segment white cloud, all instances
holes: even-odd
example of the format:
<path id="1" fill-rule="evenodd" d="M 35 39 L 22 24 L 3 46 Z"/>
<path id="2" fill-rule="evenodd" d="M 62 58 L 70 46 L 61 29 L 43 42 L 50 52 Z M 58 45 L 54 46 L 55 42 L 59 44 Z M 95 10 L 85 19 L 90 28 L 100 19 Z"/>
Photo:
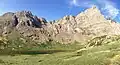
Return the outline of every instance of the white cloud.
<path id="1" fill-rule="evenodd" d="M 92 6 L 95 5 L 98 7 L 99 7 L 99 8 L 101 11 L 105 16 L 106 17 L 111 17 L 112 19 L 116 18 L 116 15 L 117 17 L 119 13 L 120 15 L 120 13 L 119 9 L 116 8 L 116 4 L 113 2 L 109 0 L 93 0 L 95 1 L 91 0 L 92 1 L 88 0 L 71 0 L 71 4 L 70 5 L 79 7 L 83 7 L 87 8 Z"/>
<path id="2" fill-rule="evenodd" d="M 118 8 L 117 10 L 115 3 L 114 3 L 110 1 L 106 0 L 106 1 L 99 2 L 102 3 L 100 4 L 105 6 L 102 6 L 101 7 L 101 11 L 105 13 L 107 17 L 111 17 L 112 19 L 116 18 L 117 15 L 120 14 L 120 12 Z"/>
<path id="3" fill-rule="evenodd" d="M 78 6 L 77 1 L 75 0 L 71 0 L 70 3 L 70 5 L 73 5 Z"/>
<path id="4" fill-rule="evenodd" d="M 94 5 L 94 3 L 88 0 L 82 0 L 84 1 L 80 0 L 71 0 L 70 3 L 70 5 L 82 7 L 92 7 L 90 6 Z"/>

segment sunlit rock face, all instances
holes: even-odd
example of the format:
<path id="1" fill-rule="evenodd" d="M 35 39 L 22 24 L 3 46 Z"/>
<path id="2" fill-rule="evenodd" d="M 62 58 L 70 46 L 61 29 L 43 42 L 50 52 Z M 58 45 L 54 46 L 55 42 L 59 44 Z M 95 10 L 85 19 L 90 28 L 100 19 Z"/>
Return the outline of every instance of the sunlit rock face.
<path id="1" fill-rule="evenodd" d="M 67 15 L 62 18 L 58 20 L 55 20 L 51 22 L 47 22 L 45 18 L 40 18 L 34 15 L 29 11 L 22 11 L 13 13 L 11 12 L 5 13 L 4 15 L 0 16 L 0 35 L 6 36 L 11 33 L 12 33 L 13 30 L 15 30 L 20 34 L 33 40 L 41 42 L 52 40 L 59 41 L 57 42 L 70 43 L 75 41 L 82 42 L 80 41 L 85 41 L 94 36 L 111 35 L 119 35 L 120 33 L 120 24 L 118 23 L 112 22 L 114 21 L 109 19 L 109 20 L 104 18 L 100 11 L 97 7 L 93 6 L 93 7 L 86 10 L 77 15 L 78 16 Z"/>

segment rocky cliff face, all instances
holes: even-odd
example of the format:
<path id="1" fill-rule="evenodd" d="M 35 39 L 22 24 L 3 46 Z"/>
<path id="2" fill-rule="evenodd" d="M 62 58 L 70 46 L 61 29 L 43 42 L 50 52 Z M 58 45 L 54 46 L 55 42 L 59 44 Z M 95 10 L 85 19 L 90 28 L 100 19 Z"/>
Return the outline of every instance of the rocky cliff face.
<path id="1" fill-rule="evenodd" d="M 33 15 L 30 11 L 24 11 L 13 13 L 9 12 L 4 14 L 5 15 L 0 16 L 0 35 L 5 36 L 9 35 L 13 30 L 17 31 L 17 32 L 25 37 L 28 37 L 32 39 L 33 40 L 41 42 L 53 40 L 66 43 L 70 43 L 75 41 L 82 42 L 80 41 L 85 41 L 94 36 L 111 35 L 119 35 L 120 33 L 120 24 L 116 23 L 111 20 L 108 20 L 104 18 L 104 17 L 99 10 L 99 9 L 94 6 L 93 7 L 88 9 L 83 12 L 82 12 L 76 16 L 68 15 L 59 20 L 56 21 L 51 23 L 46 21 L 44 18 L 38 18 L 38 17 Z"/>

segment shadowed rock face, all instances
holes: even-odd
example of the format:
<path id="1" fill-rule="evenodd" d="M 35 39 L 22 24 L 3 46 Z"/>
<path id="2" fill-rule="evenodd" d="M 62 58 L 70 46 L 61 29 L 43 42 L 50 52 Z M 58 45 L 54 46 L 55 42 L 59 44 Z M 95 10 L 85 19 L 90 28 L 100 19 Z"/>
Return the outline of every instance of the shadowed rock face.
<path id="1" fill-rule="evenodd" d="M 105 19 L 103 15 L 101 13 L 98 8 L 94 6 L 94 7 L 88 9 L 83 12 L 82 12 L 76 16 L 68 15 L 58 20 L 54 20 L 53 22 L 47 22 L 45 18 L 40 18 L 36 16 L 35 16 L 29 11 L 24 11 L 13 13 L 10 12 L 6 13 L 0 17 L 0 34 L 2 35 L 6 35 L 12 32 L 12 29 L 16 29 L 20 34 L 26 37 L 28 37 L 32 39 L 33 40 L 42 42 L 50 40 L 55 40 L 60 42 L 69 43 L 76 41 L 81 42 L 81 41 L 85 41 L 94 36 L 112 35 L 119 35 L 120 33 L 120 24 L 116 23 L 113 23 L 113 20 L 109 20 Z"/>
<path id="2" fill-rule="evenodd" d="M 19 28 L 20 25 L 27 26 L 38 27 L 38 28 L 42 26 L 42 24 L 45 24 L 46 22 L 47 21 L 43 18 L 38 18 L 37 16 L 31 15 L 33 14 L 29 11 L 23 11 L 14 13 L 10 12 L 6 13 L 1 16 L 1 20 L 3 17 L 3 21 L 10 21 L 12 24 L 12 26 L 18 26 Z"/>
<path id="3" fill-rule="evenodd" d="M 18 25 L 19 21 L 18 23 L 18 19 L 15 15 L 13 18 L 13 22 L 12 25 L 13 27 Z"/>

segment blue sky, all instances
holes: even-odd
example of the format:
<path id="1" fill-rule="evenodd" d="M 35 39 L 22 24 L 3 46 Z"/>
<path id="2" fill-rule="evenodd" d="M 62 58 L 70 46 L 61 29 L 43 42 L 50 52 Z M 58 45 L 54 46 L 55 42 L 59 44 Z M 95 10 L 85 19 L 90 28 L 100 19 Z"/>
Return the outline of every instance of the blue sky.
<path id="1" fill-rule="evenodd" d="M 111 18 L 116 20 L 119 21 L 120 21 L 119 15 L 120 17 L 120 10 L 119 12 L 120 7 L 119 4 L 120 6 L 120 1 L 118 0 L 0 0 L 0 15 L 1 15 L 6 12 L 14 12 L 23 10 L 27 10 L 31 11 L 34 15 L 38 15 L 37 16 L 46 18 L 48 20 L 54 20 L 59 19 L 64 16 L 67 15 L 76 15 L 87 8 L 92 7 L 90 6 L 96 5 L 101 11 L 105 16 L 106 17 L 111 17 Z"/>

